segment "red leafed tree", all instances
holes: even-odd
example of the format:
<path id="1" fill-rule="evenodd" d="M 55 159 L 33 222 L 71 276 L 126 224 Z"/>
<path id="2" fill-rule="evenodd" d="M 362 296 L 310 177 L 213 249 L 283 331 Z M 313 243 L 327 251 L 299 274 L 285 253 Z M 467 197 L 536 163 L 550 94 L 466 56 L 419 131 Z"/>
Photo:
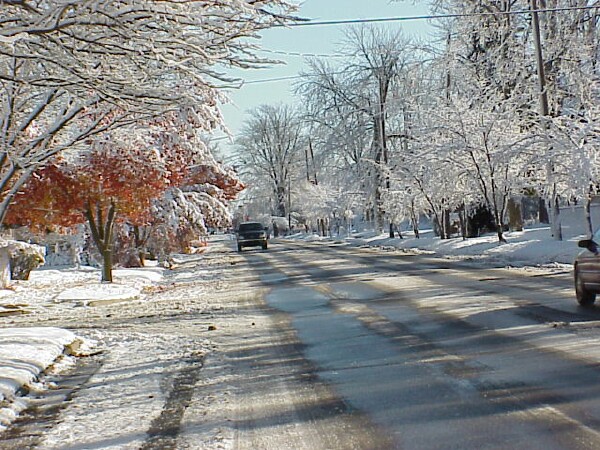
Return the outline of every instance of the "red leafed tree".
<path id="1" fill-rule="evenodd" d="M 151 218 L 150 206 L 153 199 L 160 197 L 169 184 L 168 173 L 158 152 L 139 147 L 105 143 L 95 147 L 92 151 L 73 161 L 58 159 L 38 171 L 26 185 L 8 211 L 6 222 L 10 224 L 26 225 L 34 229 L 51 229 L 60 226 L 66 227 L 87 221 L 94 241 L 103 259 L 102 281 L 112 282 L 114 226 L 117 220 L 139 225 L 148 223 Z"/>
<path id="2" fill-rule="evenodd" d="M 190 246 L 191 242 L 207 234 L 207 227 L 224 227 L 230 225 L 230 217 L 227 202 L 235 197 L 244 187 L 234 172 L 215 160 L 202 136 L 203 132 L 208 131 L 192 111 L 182 110 L 157 119 L 151 126 L 152 130 L 151 137 L 152 146 L 158 149 L 163 157 L 169 173 L 170 187 L 162 198 L 154 203 L 152 227 L 135 227 L 136 246 L 140 248 L 147 241 L 149 250 L 158 255 L 171 251 L 183 251 Z"/>
<path id="3" fill-rule="evenodd" d="M 36 173 L 17 197 L 9 209 L 6 223 L 27 226 L 40 230 L 71 226 L 87 220 L 95 243 L 103 258 L 103 281 L 111 281 L 115 227 L 118 222 L 129 225 L 118 227 L 120 256 L 132 264 L 132 246 L 139 259 L 136 265 L 143 265 L 143 256 L 148 248 L 158 255 L 187 248 L 191 241 L 207 234 L 207 227 L 227 226 L 230 222 L 230 215 L 226 203 L 237 195 L 244 187 L 234 172 L 224 167 L 215 160 L 201 136 L 203 132 L 209 131 L 191 111 L 179 111 L 157 118 L 126 133 L 116 132 L 90 144 L 91 150 L 78 156 L 54 160 Z"/>
<path id="4" fill-rule="evenodd" d="M 63 227 L 69 227 L 74 224 L 83 222 L 82 209 L 77 205 L 80 193 L 84 187 L 75 174 L 61 158 L 55 158 L 43 168 L 35 172 L 24 187 L 16 196 L 7 213 L 5 223 L 9 225 L 20 225 L 27 226 L 35 231 L 47 231 Z"/>

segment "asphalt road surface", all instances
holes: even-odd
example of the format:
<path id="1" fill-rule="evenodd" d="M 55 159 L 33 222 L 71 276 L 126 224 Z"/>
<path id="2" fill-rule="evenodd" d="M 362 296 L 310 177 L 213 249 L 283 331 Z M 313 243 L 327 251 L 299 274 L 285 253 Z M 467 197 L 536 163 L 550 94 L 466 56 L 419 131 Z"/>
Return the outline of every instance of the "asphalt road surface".
<path id="1" fill-rule="evenodd" d="M 519 270 L 484 268 L 475 261 L 451 261 L 428 256 L 345 248 L 339 245 L 283 243 L 272 244 L 269 251 L 247 250 L 242 255 L 256 271 L 265 290 L 264 301 L 274 316 L 286 323 L 296 347 L 292 353 L 303 359 L 305 373 L 325 388 L 333 399 L 308 418 L 315 424 L 337 411 L 348 430 L 345 435 L 362 436 L 362 446 L 338 448 L 458 449 L 505 448 L 536 449 L 600 449 L 600 387 L 597 354 L 599 310 L 578 308 L 572 293 L 571 274 L 566 271 Z M 251 443 L 254 430 L 239 429 L 238 448 L 278 448 L 266 440 L 256 446 L 240 444 Z M 278 416 L 268 418 L 259 410 L 247 413 L 249 422 L 275 426 Z M 269 384 L 279 378 L 272 372 Z M 260 361 L 249 363 L 260 370 Z M 346 418 L 355 418 L 354 427 Z"/>

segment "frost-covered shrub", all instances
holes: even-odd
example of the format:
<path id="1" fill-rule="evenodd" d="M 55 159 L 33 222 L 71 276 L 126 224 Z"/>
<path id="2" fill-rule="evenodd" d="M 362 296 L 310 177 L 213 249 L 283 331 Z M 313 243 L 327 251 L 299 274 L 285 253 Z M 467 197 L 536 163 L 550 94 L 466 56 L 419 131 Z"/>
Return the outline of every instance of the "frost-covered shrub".
<path id="1" fill-rule="evenodd" d="M 16 280 L 28 280 L 31 271 L 35 269 L 44 263 L 44 260 L 34 253 L 25 253 L 19 252 L 13 257 L 11 257 L 11 279 Z"/>
<path id="2" fill-rule="evenodd" d="M 34 269 L 44 264 L 46 251 L 45 247 L 20 241 L 7 240 L 2 243 L 8 248 L 10 260 L 11 279 L 16 280 L 28 280 L 30 272 Z"/>

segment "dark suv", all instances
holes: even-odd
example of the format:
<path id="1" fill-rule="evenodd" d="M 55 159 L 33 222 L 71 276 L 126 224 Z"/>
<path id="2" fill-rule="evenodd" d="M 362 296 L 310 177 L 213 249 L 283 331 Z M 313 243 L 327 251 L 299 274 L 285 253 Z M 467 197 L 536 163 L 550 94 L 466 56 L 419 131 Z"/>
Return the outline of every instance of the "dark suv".
<path id="1" fill-rule="evenodd" d="M 267 248 L 267 232 L 264 226 L 258 222 L 245 222 L 240 224 L 236 232 L 237 244 L 238 251 L 241 252 L 243 247 L 261 246 L 263 250 Z"/>

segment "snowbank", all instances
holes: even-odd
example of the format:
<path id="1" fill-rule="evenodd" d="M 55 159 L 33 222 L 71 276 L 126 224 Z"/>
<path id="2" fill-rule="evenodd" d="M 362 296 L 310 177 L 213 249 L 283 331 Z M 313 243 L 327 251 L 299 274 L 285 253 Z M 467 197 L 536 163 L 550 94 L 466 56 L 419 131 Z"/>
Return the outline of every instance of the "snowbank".
<path id="1" fill-rule="evenodd" d="M 403 232 L 403 239 L 397 238 L 389 238 L 389 234 L 378 234 L 371 232 L 356 233 L 349 236 L 335 236 L 329 239 L 336 243 L 354 246 L 365 246 L 434 254 L 445 257 L 464 259 L 477 259 L 491 264 L 504 265 L 527 266 L 556 265 L 570 265 L 581 250 L 577 245 L 577 241 L 584 238 L 584 235 L 571 236 L 562 241 L 557 241 L 552 238 L 550 228 L 546 226 L 526 229 L 520 232 L 505 232 L 506 243 L 499 243 L 496 234 L 489 234 L 479 237 L 464 240 L 459 237 L 448 239 L 441 239 L 435 235 L 431 229 L 420 230 L 420 238 L 416 238 L 412 232 Z M 290 239 L 300 239 L 308 241 L 315 241 L 314 235 L 294 235 Z"/>
<path id="2" fill-rule="evenodd" d="M 15 394 L 23 387 L 37 379 L 39 375 L 55 362 L 57 358 L 65 352 L 65 348 L 71 347 L 81 340 L 71 332 L 63 329 L 48 327 L 41 327 L 37 328 L 16 328 L 0 329 L 0 430 L 11 422 L 25 405 L 17 399 Z"/>

